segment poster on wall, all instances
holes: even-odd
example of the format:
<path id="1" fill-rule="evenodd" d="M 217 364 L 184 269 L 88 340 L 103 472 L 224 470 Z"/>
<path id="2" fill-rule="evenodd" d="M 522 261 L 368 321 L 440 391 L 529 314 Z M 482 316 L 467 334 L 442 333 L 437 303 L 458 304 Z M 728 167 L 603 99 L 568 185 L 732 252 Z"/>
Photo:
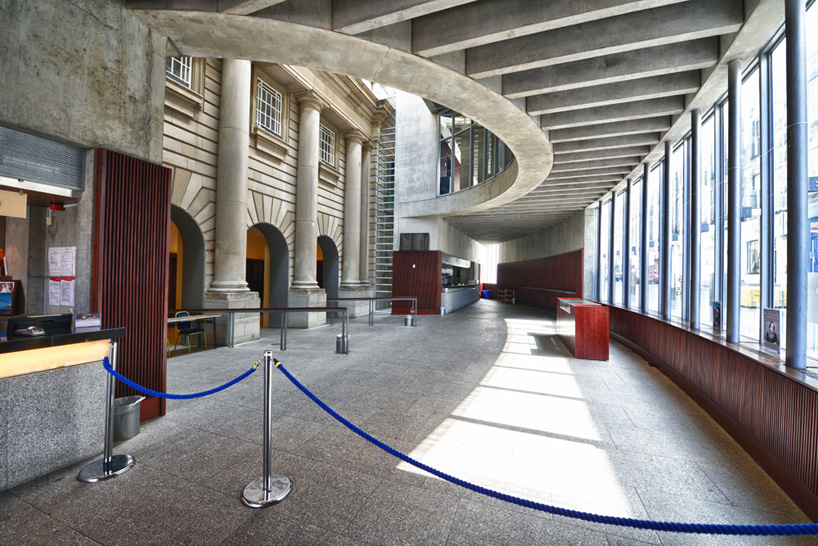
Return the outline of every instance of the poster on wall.
<path id="1" fill-rule="evenodd" d="M 780 352 L 780 337 L 781 333 L 780 324 L 780 310 L 775 309 L 763 308 L 763 322 L 764 326 L 763 337 L 763 346 L 765 350 L 769 350 L 777 353 Z"/>
<path id="2" fill-rule="evenodd" d="M 2 281 L 0 284 L 0 315 L 11 315 L 15 314 L 15 304 L 14 300 L 15 294 L 15 281 Z"/>
<path id="3" fill-rule="evenodd" d="M 721 319 L 721 303 L 713 300 L 712 305 L 713 326 L 714 332 L 721 332 L 722 328 Z"/>

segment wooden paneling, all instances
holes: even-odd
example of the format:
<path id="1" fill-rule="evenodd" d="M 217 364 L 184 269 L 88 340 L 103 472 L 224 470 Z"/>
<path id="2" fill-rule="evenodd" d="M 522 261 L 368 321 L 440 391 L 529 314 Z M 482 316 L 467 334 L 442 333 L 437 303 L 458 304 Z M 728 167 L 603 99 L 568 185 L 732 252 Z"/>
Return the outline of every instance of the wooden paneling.
<path id="1" fill-rule="evenodd" d="M 588 304 L 571 304 L 571 299 L 559 298 L 557 312 L 557 328 L 560 338 L 575 358 L 607 361 L 609 357 L 609 310 L 607 306 Z M 567 305 L 560 305 L 563 301 Z"/>
<path id="2" fill-rule="evenodd" d="M 621 308 L 610 307 L 610 326 L 612 335 L 638 352 L 667 375 L 709 412 L 761 465 L 813 520 L 818 519 L 818 392 L 792 377 L 790 372 L 769 367 L 741 352 L 683 328 Z"/>
<path id="3" fill-rule="evenodd" d="M 94 311 L 102 313 L 103 327 L 125 327 L 128 333 L 119 343 L 118 371 L 131 380 L 153 390 L 164 392 L 166 388 L 166 330 L 168 280 L 171 179 L 170 169 L 108 150 L 97 149 L 95 238 L 93 304 Z M 150 398 L 142 403 L 142 420 L 165 414 L 164 399 Z M 133 389 L 118 382 L 117 397 L 139 394 Z"/>
<path id="4" fill-rule="evenodd" d="M 517 302 L 556 311 L 557 298 L 583 298 L 584 250 L 579 250 L 571 253 L 539 259 L 499 264 L 497 289 L 514 289 Z"/>
<path id="5" fill-rule="evenodd" d="M 418 297 L 418 314 L 436 314 L 440 306 L 442 286 L 442 253 L 438 251 L 394 251 L 393 256 L 393 268 L 392 291 L 393 297 Z M 392 308 L 392 315 L 409 314 L 411 302 L 394 302 Z"/>

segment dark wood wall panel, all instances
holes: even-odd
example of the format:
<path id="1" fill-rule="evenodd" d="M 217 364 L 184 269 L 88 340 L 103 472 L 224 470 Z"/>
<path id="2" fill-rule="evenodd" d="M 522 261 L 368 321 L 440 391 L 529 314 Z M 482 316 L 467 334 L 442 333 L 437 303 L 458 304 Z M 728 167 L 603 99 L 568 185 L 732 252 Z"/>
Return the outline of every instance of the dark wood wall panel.
<path id="1" fill-rule="evenodd" d="M 741 444 L 790 495 L 811 518 L 818 519 L 818 392 L 784 373 L 768 367 L 742 353 L 698 334 L 651 317 L 616 307 L 610 307 L 610 331 L 656 365 L 695 399 Z"/>
<path id="2" fill-rule="evenodd" d="M 95 311 L 102 313 L 103 325 L 107 327 L 125 327 L 128 333 L 119 343 L 118 371 L 131 380 L 150 389 L 164 392 L 166 388 L 167 298 L 168 283 L 171 176 L 170 169 L 112 151 L 97 149 L 95 250 L 93 306 Z M 142 420 L 165 414 L 164 399 L 150 398 L 142 403 Z M 117 397 L 138 394 L 133 388 L 117 383 Z"/>
<path id="3" fill-rule="evenodd" d="M 393 268 L 392 291 L 393 297 L 418 297 L 418 314 L 436 314 L 440 306 L 442 286 L 442 253 L 438 251 L 394 251 L 393 256 Z M 409 313 L 411 302 L 394 302 L 392 308 L 392 314 L 405 314 Z"/>
<path id="4" fill-rule="evenodd" d="M 497 289 L 514 289 L 517 302 L 527 304 L 556 311 L 557 298 L 583 298 L 584 250 L 579 250 L 571 253 L 539 259 L 499 264 Z"/>

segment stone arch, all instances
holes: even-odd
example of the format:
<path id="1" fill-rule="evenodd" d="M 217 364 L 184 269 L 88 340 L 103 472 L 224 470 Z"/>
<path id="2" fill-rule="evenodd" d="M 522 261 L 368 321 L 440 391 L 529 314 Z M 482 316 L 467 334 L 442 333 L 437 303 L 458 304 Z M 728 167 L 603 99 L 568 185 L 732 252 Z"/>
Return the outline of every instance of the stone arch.
<path id="1" fill-rule="evenodd" d="M 339 297 L 339 254 L 337 246 L 331 237 L 324 235 L 318 237 L 317 242 L 323 255 L 322 272 L 320 276 L 322 279 L 321 287 L 325 289 L 327 294 L 328 299 Z"/>
<path id="2" fill-rule="evenodd" d="M 205 246 L 202 232 L 198 224 L 192 216 L 180 207 L 176 205 L 171 205 L 171 220 L 175 225 L 179 232 L 183 247 L 182 258 L 181 309 L 202 309 L 204 305 L 205 271 Z"/>
<path id="3" fill-rule="evenodd" d="M 267 242 L 270 258 L 264 275 L 269 279 L 269 286 L 268 307 L 288 307 L 289 267 L 290 256 L 287 241 L 283 233 L 274 225 L 262 222 L 252 226 L 261 232 Z M 280 314 L 270 314 L 269 327 L 280 327 Z"/>

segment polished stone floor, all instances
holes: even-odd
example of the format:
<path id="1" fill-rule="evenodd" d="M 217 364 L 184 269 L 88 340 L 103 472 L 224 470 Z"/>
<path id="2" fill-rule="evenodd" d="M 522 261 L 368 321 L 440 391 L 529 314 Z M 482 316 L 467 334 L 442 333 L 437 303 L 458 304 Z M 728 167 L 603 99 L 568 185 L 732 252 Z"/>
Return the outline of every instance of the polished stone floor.
<path id="1" fill-rule="evenodd" d="M 289 332 L 288 351 L 279 351 L 277 330 L 266 331 L 261 342 L 173 357 L 168 362 L 168 392 L 189 393 L 209 389 L 244 373 L 268 348 L 308 388 L 349 420 L 395 448 L 431 466 L 471 482 L 530 499 L 589 512 L 657 520 L 741 523 L 806 522 L 805 516 L 759 468 L 703 411 L 658 371 L 615 342 L 608 363 L 573 359 L 556 336 L 553 317 L 525 306 L 483 301 L 449 316 L 420 316 L 417 327 L 404 327 L 402 317 L 378 316 L 373 327 L 363 319 L 352 320 L 349 355 L 334 353 L 339 325 Z M 272 471 L 292 478 L 293 493 L 278 505 L 256 511 L 239 502 L 243 487 L 262 474 L 263 373 L 258 372 L 223 393 L 191 401 L 169 401 L 167 416 L 143 424 L 140 435 L 117 445 L 114 452 L 134 455 L 138 464 L 126 475 L 91 486 L 75 480 L 79 465 L 0 494 L 0 544 L 131 544 L 444 545 L 815 544 L 814 539 L 732 538 L 649 532 L 573 521 L 502 503 L 443 482 L 391 457 L 344 428 L 295 388 L 280 371 L 273 370 Z"/>

